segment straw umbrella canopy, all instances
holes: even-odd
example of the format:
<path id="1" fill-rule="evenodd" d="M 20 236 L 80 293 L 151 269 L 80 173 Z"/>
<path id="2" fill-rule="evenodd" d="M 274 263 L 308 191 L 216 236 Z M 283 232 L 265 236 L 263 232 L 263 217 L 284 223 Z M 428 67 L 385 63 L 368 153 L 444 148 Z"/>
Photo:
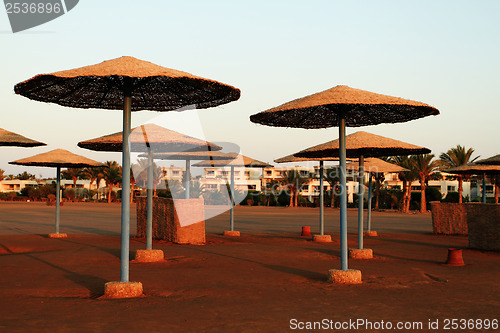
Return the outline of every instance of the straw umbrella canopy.
<path id="1" fill-rule="evenodd" d="M 454 168 L 443 170 L 447 173 L 473 175 L 471 174 L 479 175 L 483 175 L 482 184 L 482 202 L 486 204 L 486 184 L 485 175 L 500 175 L 500 164 L 494 164 L 488 165 L 484 164 L 480 164 L 474 163 L 476 164 L 470 164 L 464 165 Z M 497 202 L 498 191 L 496 191 L 495 197 Z"/>
<path id="2" fill-rule="evenodd" d="M 253 122 L 271 126 L 288 127 L 295 127 L 311 129 L 338 126 L 339 130 L 340 186 L 341 192 L 340 198 L 341 204 L 340 220 L 341 246 L 341 270 L 348 271 L 347 256 L 347 203 L 345 167 L 346 163 L 345 138 L 345 126 L 355 127 L 380 124 L 381 123 L 393 123 L 404 122 L 432 115 L 439 115 L 439 110 L 427 104 L 410 100 L 378 94 L 348 87 L 344 85 L 340 85 L 319 93 L 300 98 L 271 109 L 253 115 L 249 118 Z"/>
<path id="3" fill-rule="evenodd" d="M 9 146 L 26 147 L 30 147 L 45 146 L 45 143 L 30 139 L 16 133 L 8 131 L 4 129 L 0 128 L 0 146 Z"/>
<path id="4" fill-rule="evenodd" d="M 170 130 L 155 124 L 145 124 L 132 129 L 130 135 L 130 148 L 131 152 L 147 152 L 142 156 L 148 158 L 147 181 L 147 196 L 146 249 L 151 251 L 152 247 L 152 239 L 153 183 L 153 152 L 174 152 L 193 151 L 220 150 L 222 147 L 203 140 L 197 139 L 172 130 Z M 123 148 L 123 131 L 77 143 L 79 147 L 97 151 L 108 151 L 121 152 Z"/>
<path id="5" fill-rule="evenodd" d="M 131 57 L 122 57 L 97 64 L 65 71 L 39 75 L 18 84 L 14 88 L 15 92 L 31 99 L 70 107 L 81 108 L 115 109 L 123 110 L 122 190 L 121 239 L 121 268 L 120 281 L 125 283 L 129 281 L 130 188 L 130 148 L 129 144 L 131 117 L 131 111 L 147 110 L 160 111 L 167 111 L 178 110 L 183 107 L 204 108 L 213 107 L 239 99 L 240 90 L 231 86 L 216 81 L 203 78 L 187 73 L 167 68 Z"/>
<path id="6" fill-rule="evenodd" d="M 103 164 L 80 155 L 75 154 L 63 149 L 57 149 L 51 151 L 35 155 L 30 157 L 10 162 L 8 164 L 28 166 L 49 167 L 55 167 L 57 171 L 56 184 L 56 205 L 55 228 L 55 237 L 66 234 L 59 234 L 60 210 L 60 188 L 61 168 L 73 168 L 94 167 L 103 166 Z"/>
<path id="7" fill-rule="evenodd" d="M 359 183 L 362 184 L 364 179 L 364 158 L 369 157 L 392 156 L 429 153 L 430 149 L 418 146 L 397 140 L 361 131 L 345 136 L 346 142 L 346 156 L 352 158 L 359 158 Z M 340 140 L 338 139 L 305 149 L 295 154 L 295 156 L 302 157 L 316 157 L 323 156 L 338 157 L 340 150 Z M 363 219 L 364 187 L 358 186 L 358 249 L 363 249 Z M 370 223 L 367 223 L 367 231 L 371 232 L 371 182 L 373 171 L 369 175 L 369 188 L 368 197 L 369 207 L 367 219 Z"/>
<path id="8" fill-rule="evenodd" d="M 234 195 L 235 191 L 234 176 L 234 167 L 257 168 L 261 168 L 272 167 L 271 165 L 261 161 L 236 153 L 226 153 L 226 159 L 213 160 L 215 159 L 208 160 L 194 164 L 194 166 L 199 167 L 230 167 L 231 172 L 230 175 L 230 196 L 231 200 L 230 213 L 230 226 L 229 235 L 235 235 L 234 224 Z"/>
<path id="9" fill-rule="evenodd" d="M 500 165 L 500 154 L 493 156 L 489 158 L 480 160 L 475 162 L 475 164 L 486 165 Z"/>

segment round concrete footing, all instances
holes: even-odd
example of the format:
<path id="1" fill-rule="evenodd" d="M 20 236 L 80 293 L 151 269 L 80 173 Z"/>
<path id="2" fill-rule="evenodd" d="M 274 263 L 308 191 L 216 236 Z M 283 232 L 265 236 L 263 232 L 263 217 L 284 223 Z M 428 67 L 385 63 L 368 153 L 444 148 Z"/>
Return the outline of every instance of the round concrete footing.
<path id="1" fill-rule="evenodd" d="M 143 295 L 143 288 L 142 283 L 138 282 L 130 282 L 112 281 L 114 282 L 109 282 L 105 284 L 104 297 L 107 298 L 130 298 L 139 297 Z"/>
<path id="2" fill-rule="evenodd" d="M 240 232 L 238 231 L 224 231 L 224 234 L 222 235 L 227 236 L 238 237 L 240 236 Z"/>
<path id="3" fill-rule="evenodd" d="M 164 260 L 164 254 L 162 250 L 150 249 L 145 249 L 141 250 L 137 250 L 135 256 L 135 261 L 138 262 L 159 262 Z"/>
<path id="4" fill-rule="evenodd" d="M 353 259 L 372 259 L 373 257 L 373 253 L 372 249 L 368 249 L 364 248 L 366 249 L 349 249 L 349 257 Z"/>
<path id="5" fill-rule="evenodd" d="M 47 235 L 49 236 L 47 237 L 52 238 L 66 238 L 68 237 L 66 233 L 51 233 Z"/>
<path id="6" fill-rule="evenodd" d="M 338 284 L 361 284 L 362 282 L 362 275 L 360 270 L 356 270 L 352 269 L 344 270 L 332 269 L 328 271 L 328 282 Z"/>
<path id="7" fill-rule="evenodd" d="M 316 242 L 332 242 L 331 236 L 329 235 L 314 235 L 313 237 L 313 241 Z"/>
<path id="8" fill-rule="evenodd" d="M 364 231 L 364 236 L 371 237 L 377 237 L 378 235 L 377 231 L 366 231 L 365 233 Z"/>

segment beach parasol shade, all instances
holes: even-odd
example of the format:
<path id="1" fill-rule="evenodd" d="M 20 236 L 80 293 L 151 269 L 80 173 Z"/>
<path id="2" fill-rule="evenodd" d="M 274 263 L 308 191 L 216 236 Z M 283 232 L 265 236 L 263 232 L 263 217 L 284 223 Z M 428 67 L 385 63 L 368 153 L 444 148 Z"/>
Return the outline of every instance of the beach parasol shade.
<path id="1" fill-rule="evenodd" d="M 364 160 L 364 172 L 377 173 L 386 173 L 407 172 L 411 170 L 404 168 L 392 163 L 387 162 L 377 158 L 369 158 Z M 350 163 L 346 165 L 346 169 L 359 170 L 359 163 Z"/>
<path id="2" fill-rule="evenodd" d="M 455 174 L 464 174 L 468 175 L 477 174 L 486 174 L 491 175 L 496 174 L 500 174 L 500 165 L 486 165 L 472 164 L 468 164 L 445 170 L 443 170 L 443 172 Z"/>
<path id="3" fill-rule="evenodd" d="M 368 157 L 405 155 L 430 153 L 430 149 L 373 134 L 362 131 L 357 132 L 346 136 L 346 153 L 347 157 L 353 158 L 361 156 Z M 297 157 L 303 157 L 316 158 L 328 156 L 333 157 L 338 157 L 340 143 L 338 139 L 311 147 L 294 154 Z"/>
<path id="4" fill-rule="evenodd" d="M 4 129 L 0 128 L 0 146 L 9 146 L 26 147 L 30 147 L 45 146 L 46 144 L 41 142 L 30 139 L 16 133 L 8 131 Z"/>
<path id="5" fill-rule="evenodd" d="M 132 129 L 130 136 L 131 151 L 136 152 L 145 152 L 149 146 L 153 152 L 176 152 L 199 151 L 205 151 L 210 150 L 217 151 L 222 149 L 222 147 L 209 142 L 191 137 L 175 131 L 164 128 L 155 124 L 145 124 Z M 123 145 L 122 141 L 123 136 L 123 132 L 119 132 L 89 140 L 78 142 L 79 147 L 97 151 L 113 151 L 118 152 L 122 151 Z"/>
<path id="6" fill-rule="evenodd" d="M 101 163 L 73 153 L 63 149 L 57 149 L 44 153 L 43 153 L 26 158 L 10 162 L 9 164 L 29 166 L 51 167 L 70 168 L 77 168 L 99 166 L 103 166 L 103 164 Z"/>
<path id="7" fill-rule="evenodd" d="M 238 167 L 257 168 L 261 168 L 272 167 L 272 165 L 266 163 L 237 153 L 226 153 L 227 159 L 219 159 L 215 161 L 208 160 L 194 164 L 194 166 L 201 167 Z"/>
<path id="8" fill-rule="evenodd" d="M 500 154 L 499 154 L 489 158 L 480 160 L 475 162 L 475 164 L 486 165 L 500 165 Z"/>
<path id="9" fill-rule="evenodd" d="M 79 108 L 118 109 L 123 109 L 124 101 L 124 92 L 131 93 L 131 111 L 147 110 L 162 111 L 168 111 L 191 105 L 197 108 L 209 108 L 237 100 L 240 96 L 240 90 L 231 86 L 180 71 L 163 67 L 155 64 L 128 56 L 124 56 L 94 65 L 47 74 L 41 74 L 16 85 L 14 89 L 16 94 L 20 94 L 34 100 L 54 103 L 65 106 Z"/>
<path id="10" fill-rule="evenodd" d="M 253 115 L 249 118 L 253 122 L 271 126 L 307 128 L 322 128 L 338 126 L 340 113 L 345 116 L 345 123 L 347 127 L 355 127 L 380 124 L 381 123 L 393 123 L 404 122 L 432 115 L 439 115 L 439 110 L 427 104 L 406 99 L 379 94 L 352 88 L 344 85 L 340 85 L 330 89 L 289 102 L 268 110 Z"/>

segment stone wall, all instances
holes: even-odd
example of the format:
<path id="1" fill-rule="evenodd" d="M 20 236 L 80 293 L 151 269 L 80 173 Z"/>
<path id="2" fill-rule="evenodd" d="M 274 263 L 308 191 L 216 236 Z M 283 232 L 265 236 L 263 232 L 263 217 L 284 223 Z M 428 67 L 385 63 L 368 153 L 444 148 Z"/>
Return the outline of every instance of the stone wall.
<path id="1" fill-rule="evenodd" d="M 174 199 L 153 197 L 153 239 L 159 239 L 181 244 L 205 244 L 205 239 L 204 203 L 203 199 L 176 199 L 174 204 Z M 146 237 L 146 197 L 136 197 L 137 206 L 137 237 Z"/>
<path id="2" fill-rule="evenodd" d="M 500 251 L 500 205 L 494 204 L 470 203 L 472 204 L 466 204 L 467 208 L 467 219 L 469 234 L 469 247 L 474 249 L 496 251 Z"/>
<path id="3" fill-rule="evenodd" d="M 466 204 L 452 203 L 443 203 L 436 201 L 430 202 L 431 206 L 433 229 L 434 234 L 463 235 L 468 235 L 467 212 Z"/>

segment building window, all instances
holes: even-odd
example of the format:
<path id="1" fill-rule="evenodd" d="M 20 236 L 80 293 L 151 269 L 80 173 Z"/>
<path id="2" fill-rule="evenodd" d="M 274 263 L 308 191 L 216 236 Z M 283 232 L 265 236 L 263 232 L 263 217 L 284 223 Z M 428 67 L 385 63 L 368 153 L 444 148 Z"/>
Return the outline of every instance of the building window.
<path id="1" fill-rule="evenodd" d="M 223 171 L 220 173 L 224 176 L 228 176 L 229 175 L 229 171 Z"/>
<path id="2" fill-rule="evenodd" d="M 267 170 L 269 171 L 266 171 L 266 175 L 271 176 L 272 175 L 272 171 L 271 170 Z"/>
<path id="3" fill-rule="evenodd" d="M 173 170 L 173 174 L 175 175 L 179 175 L 179 170 Z"/>
<path id="4" fill-rule="evenodd" d="M 214 175 L 214 171 L 213 170 L 209 170 L 208 172 L 207 170 L 207 175 L 209 176 L 213 176 Z"/>
<path id="5" fill-rule="evenodd" d="M 256 185 L 248 185 L 248 190 L 256 190 Z"/>
<path id="6" fill-rule="evenodd" d="M 455 186 L 447 186 L 447 191 L 450 192 L 455 192 L 456 190 Z"/>
<path id="7" fill-rule="evenodd" d="M 411 190 L 413 191 L 417 191 L 421 190 L 421 186 L 411 186 Z"/>

